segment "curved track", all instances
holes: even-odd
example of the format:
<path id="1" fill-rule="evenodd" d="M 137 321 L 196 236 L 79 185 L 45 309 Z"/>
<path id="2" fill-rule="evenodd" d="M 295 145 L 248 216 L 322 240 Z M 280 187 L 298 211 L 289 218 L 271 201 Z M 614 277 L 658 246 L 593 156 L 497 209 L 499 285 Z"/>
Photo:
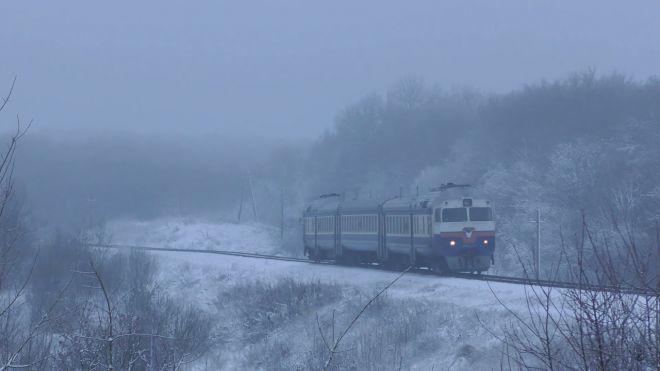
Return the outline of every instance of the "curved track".
<path id="1" fill-rule="evenodd" d="M 606 292 L 618 292 L 624 294 L 632 294 L 650 296 L 655 296 L 659 294 L 655 291 L 629 287 L 605 286 L 556 281 L 540 280 L 518 277 L 481 274 L 455 273 L 451 273 L 442 276 L 456 278 L 494 282 L 555 288 L 562 288 Z M 176 248 L 164 248 L 144 246 L 109 244 L 88 244 L 89 247 L 113 249 L 128 249 L 149 251 L 198 253 L 234 256 L 240 257 L 260 259 L 274 260 L 312 264 L 337 265 L 330 261 L 324 261 L 318 262 L 309 260 L 304 258 L 300 258 L 233 251 L 221 250 L 184 249 Z M 426 269 L 417 269 L 411 272 L 417 274 L 431 275 L 441 277 Z M 382 266 L 374 265 L 361 265 L 357 267 L 385 270 Z"/>

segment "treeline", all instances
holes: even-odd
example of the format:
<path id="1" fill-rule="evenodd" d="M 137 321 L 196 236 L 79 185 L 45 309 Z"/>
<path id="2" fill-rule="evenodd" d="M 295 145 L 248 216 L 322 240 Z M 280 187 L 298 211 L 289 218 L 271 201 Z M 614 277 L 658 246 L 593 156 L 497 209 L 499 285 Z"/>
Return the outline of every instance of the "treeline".
<path id="1" fill-rule="evenodd" d="M 548 166 L 550 156 L 558 144 L 587 139 L 610 139 L 635 132 L 626 133 L 627 126 L 634 124 L 657 124 L 660 116 L 660 80 L 654 79 L 638 82 L 617 74 L 599 77 L 591 70 L 559 81 L 534 84 L 508 94 L 498 95 L 487 95 L 465 90 L 449 91 L 427 85 L 419 79 L 404 79 L 384 95 L 372 95 L 350 106 L 339 115 L 334 129 L 321 137 L 311 151 L 308 172 L 315 178 L 311 188 L 316 191 L 331 190 L 362 189 L 375 177 L 384 177 L 388 181 L 398 180 L 393 187 L 408 186 L 427 167 L 458 165 L 460 169 L 446 176 L 477 183 L 490 169 L 499 164 L 510 164 L 527 155 L 537 166 Z"/>
<path id="2" fill-rule="evenodd" d="M 384 94 L 370 95 L 345 109 L 337 117 L 335 126 L 307 148 L 284 148 L 271 157 L 261 174 L 268 188 L 296 190 L 287 195 L 294 210 L 306 200 L 322 193 L 337 192 L 357 197 L 379 197 L 414 193 L 448 181 L 472 183 L 476 187 L 473 193 L 491 198 L 496 203 L 500 234 L 499 266 L 509 270 L 519 265 L 519 258 L 529 262 L 536 243 L 535 226 L 530 221 L 540 208 L 543 219 L 544 270 L 560 259 L 557 248 L 562 232 L 568 239 L 581 229 L 583 215 L 598 233 L 616 233 L 623 230 L 641 242 L 652 243 L 660 204 L 660 173 L 652 169 L 660 168 L 660 79 L 637 81 L 620 74 L 598 75 L 593 71 L 584 71 L 556 81 L 531 84 L 507 94 L 484 94 L 469 90 L 448 90 L 429 85 L 418 79 L 404 79 Z"/>

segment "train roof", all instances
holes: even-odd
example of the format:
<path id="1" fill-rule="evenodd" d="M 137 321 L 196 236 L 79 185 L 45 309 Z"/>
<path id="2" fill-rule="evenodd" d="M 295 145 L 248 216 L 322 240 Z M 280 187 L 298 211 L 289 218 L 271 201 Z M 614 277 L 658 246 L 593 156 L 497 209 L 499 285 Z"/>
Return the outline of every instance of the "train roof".
<path id="1" fill-rule="evenodd" d="M 323 195 L 316 199 L 310 202 L 306 207 L 304 211 L 305 214 L 310 213 L 315 213 L 332 212 L 336 211 L 340 204 L 342 200 L 341 196 L 337 194 L 331 194 L 329 195 Z"/>
<path id="2" fill-rule="evenodd" d="M 389 200 L 383 204 L 383 209 L 387 210 L 410 209 L 422 209 L 430 207 L 434 198 L 432 194 L 424 194 L 426 195 L 412 196 L 407 196 L 394 198 Z"/>
<path id="3" fill-rule="evenodd" d="M 436 207 L 461 207 L 464 199 L 468 198 L 472 199 L 475 205 L 484 206 L 490 206 L 490 202 L 487 200 L 455 195 L 449 195 L 443 192 L 431 192 L 420 195 L 384 198 L 348 198 L 342 195 L 336 194 L 323 195 L 307 204 L 303 214 L 322 214 L 335 213 L 339 207 L 342 211 L 363 212 L 370 212 L 381 207 L 386 211 L 406 210 L 415 209 L 424 209 Z"/>

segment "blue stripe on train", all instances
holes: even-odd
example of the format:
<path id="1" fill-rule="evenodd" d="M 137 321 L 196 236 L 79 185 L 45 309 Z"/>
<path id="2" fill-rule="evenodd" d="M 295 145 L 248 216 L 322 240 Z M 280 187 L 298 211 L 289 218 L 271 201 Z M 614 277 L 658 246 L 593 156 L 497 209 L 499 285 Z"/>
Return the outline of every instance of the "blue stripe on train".
<path id="1" fill-rule="evenodd" d="M 463 245 L 461 240 L 457 241 L 458 245 L 454 247 L 449 247 L 449 242 L 450 238 L 444 238 L 439 235 L 433 235 L 433 242 L 434 250 L 438 251 L 443 256 L 463 256 L 467 255 L 474 256 L 491 256 L 494 252 L 494 241 L 487 247 L 480 244 L 478 240 L 475 243 L 467 245 Z"/>
<path id="2" fill-rule="evenodd" d="M 433 235 L 433 237 L 413 237 L 413 241 L 416 248 L 429 249 L 433 255 L 453 257 L 468 255 L 473 256 L 489 256 L 493 254 L 494 250 L 494 242 L 487 247 L 478 244 L 478 242 L 472 245 L 461 245 L 454 247 L 449 247 L 447 238 L 443 238 L 439 235 Z M 376 251 L 378 242 L 378 234 L 356 234 L 344 233 L 340 235 L 342 247 L 349 249 L 363 251 Z M 386 244 L 389 250 L 404 252 L 410 248 L 410 237 L 406 236 L 391 236 L 386 236 Z M 335 238 L 333 234 L 316 235 L 316 244 L 321 248 L 325 250 L 334 250 Z M 305 245 L 308 247 L 313 247 L 315 242 L 313 235 L 305 237 Z"/>

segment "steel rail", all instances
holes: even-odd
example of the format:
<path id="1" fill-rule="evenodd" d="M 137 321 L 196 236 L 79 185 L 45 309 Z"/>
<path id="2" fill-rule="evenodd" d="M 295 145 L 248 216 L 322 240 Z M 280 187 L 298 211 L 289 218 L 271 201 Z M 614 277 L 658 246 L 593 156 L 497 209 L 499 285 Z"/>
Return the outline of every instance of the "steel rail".
<path id="1" fill-rule="evenodd" d="M 656 296 L 659 294 L 653 290 L 646 290 L 638 288 L 585 284 L 558 281 L 542 280 L 520 277 L 480 274 L 458 273 L 450 273 L 442 275 L 435 274 L 429 270 L 423 269 L 415 269 L 412 273 L 427 275 L 493 282 L 545 287 L 583 290 L 605 292 L 618 292 L 624 294 L 629 294 L 649 296 Z M 147 251 L 200 253 L 233 256 L 249 258 L 295 262 L 311 264 L 338 265 L 330 261 L 313 261 L 305 258 L 301 258 L 253 253 L 225 250 L 213 250 L 170 248 L 155 247 L 134 245 L 108 244 L 87 244 L 87 246 L 92 247 L 111 249 L 128 249 Z M 356 266 L 341 266 L 344 267 L 354 267 L 387 270 L 379 265 L 360 265 Z"/>

